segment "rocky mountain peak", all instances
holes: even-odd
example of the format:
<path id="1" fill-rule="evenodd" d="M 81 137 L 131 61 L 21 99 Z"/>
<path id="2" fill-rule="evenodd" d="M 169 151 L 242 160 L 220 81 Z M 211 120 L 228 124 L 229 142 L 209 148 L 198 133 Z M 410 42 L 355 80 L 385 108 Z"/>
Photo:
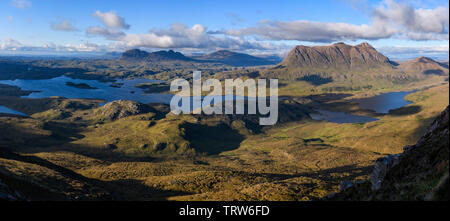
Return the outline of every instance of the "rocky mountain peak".
<path id="1" fill-rule="evenodd" d="M 369 68 L 386 65 L 391 65 L 389 59 L 380 53 L 368 43 L 364 43 L 354 46 L 340 42 L 331 45 L 323 46 L 308 46 L 300 45 L 291 50 L 288 55 L 281 64 L 285 66 L 294 68 L 301 67 L 308 67 L 324 69 L 332 68 L 337 69 Z"/>

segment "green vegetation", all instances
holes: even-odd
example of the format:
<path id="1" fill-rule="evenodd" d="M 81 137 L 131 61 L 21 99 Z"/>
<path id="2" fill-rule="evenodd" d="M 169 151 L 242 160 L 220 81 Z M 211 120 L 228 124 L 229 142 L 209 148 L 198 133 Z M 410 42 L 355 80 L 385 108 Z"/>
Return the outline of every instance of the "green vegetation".
<path id="1" fill-rule="evenodd" d="M 142 83 L 135 86 L 142 89 L 145 89 L 145 93 L 166 93 L 170 91 L 170 85 L 164 82 L 160 83 Z"/>
<path id="2" fill-rule="evenodd" d="M 38 170 L 43 172 L 34 173 L 26 180 L 41 179 L 45 190 L 77 195 L 82 193 L 67 187 L 55 189 L 54 185 L 67 182 L 74 183 L 65 178 L 49 183 L 45 177 L 62 176 L 52 172 L 54 166 L 62 167 L 86 180 L 84 185 L 95 186 L 102 190 L 101 194 L 86 196 L 91 199 L 109 197 L 118 199 L 157 200 L 314 200 L 336 191 L 343 180 L 362 180 L 367 179 L 374 161 L 383 154 L 398 153 L 404 145 L 414 143 L 427 125 L 448 103 L 448 85 L 432 88 L 409 95 L 408 99 L 416 102 L 410 106 L 420 106 L 420 110 L 409 113 L 409 105 L 382 117 L 380 121 L 363 124 L 337 124 L 307 120 L 307 115 L 296 116 L 289 113 L 297 113 L 301 110 L 307 113 L 309 109 L 296 101 L 306 101 L 299 98 L 285 100 L 280 109 L 280 117 L 286 119 L 279 125 L 271 128 L 249 129 L 249 119 L 238 119 L 216 116 L 169 115 L 167 105 L 148 105 L 135 109 L 141 111 L 133 112 L 122 107 L 136 108 L 131 104 L 113 105 L 99 107 L 100 101 L 56 98 L 40 99 L 16 99 L 17 104 L 5 98 L 0 103 L 32 115 L 30 118 L 1 117 L 0 129 L 7 132 L 0 135 L 0 145 L 8 150 L 18 153 L 23 157 L 31 157 L 48 162 L 55 166 L 38 163 L 26 164 L 20 172 L 13 168 L 14 162 L 4 160 L 2 166 L 6 177 Z M 16 165 L 26 162 L 19 160 Z M 117 118 L 109 116 L 122 116 Z"/>
<path id="3" fill-rule="evenodd" d="M 19 190 L 31 199 L 63 199 L 190 200 L 317 200 L 339 190 L 341 182 L 347 180 L 367 180 L 376 159 L 382 156 L 401 152 L 403 146 L 416 143 L 433 119 L 448 105 L 449 95 L 448 76 L 432 74 L 391 66 L 371 66 L 368 70 L 307 67 L 267 67 L 239 68 L 212 62 L 169 61 L 157 62 L 114 60 L 27 60 L 18 62 L 0 61 L 0 79 L 42 79 L 65 75 L 75 78 L 94 79 L 111 82 L 111 87 L 122 87 L 114 79 L 140 77 L 170 81 L 168 82 L 136 85 L 150 93 L 167 93 L 171 79 L 182 77 L 191 80 L 193 70 L 201 70 L 204 78 L 216 78 L 222 80 L 228 78 L 278 78 L 280 87 L 279 120 L 277 125 L 269 127 L 258 126 L 258 116 L 238 115 L 172 115 L 165 104 L 141 104 L 129 101 L 115 101 L 101 106 L 106 101 L 94 99 L 69 99 L 58 97 L 31 99 L 19 97 L 31 93 L 12 86 L 0 85 L 0 105 L 25 113 L 30 117 L 0 116 L 0 178 L 2 183 Z M 362 109 L 348 98 L 367 97 L 390 91 L 412 90 L 423 89 L 406 97 L 413 103 L 383 115 Z M 308 115 L 317 108 L 379 118 L 381 120 L 368 123 L 340 124 L 312 120 Z M 414 187 L 419 192 L 434 186 L 438 179 Z M 92 89 L 89 85 L 72 84 L 76 88 Z"/>

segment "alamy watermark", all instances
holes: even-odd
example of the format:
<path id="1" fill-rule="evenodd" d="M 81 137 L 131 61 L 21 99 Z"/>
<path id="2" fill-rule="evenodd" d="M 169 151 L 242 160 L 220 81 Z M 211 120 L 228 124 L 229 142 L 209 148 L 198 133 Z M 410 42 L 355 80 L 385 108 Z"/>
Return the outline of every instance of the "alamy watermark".
<path id="1" fill-rule="evenodd" d="M 246 79 L 245 81 L 239 78 L 235 79 L 225 79 L 223 89 L 222 84 L 218 79 L 207 79 L 203 83 L 200 71 L 193 71 L 192 90 L 189 81 L 182 79 L 176 79 L 171 82 L 170 90 L 173 92 L 178 92 L 171 100 L 170 104 L 171 112 L 177 115 L 182 113 L 187 114 L 204 114 L 208 115 L 217 114 L 235 114 L 240 115 L 245 114 L 245 103 L 247 103 L 247 115 L 260 113 L 259 125 L 275 125 L 278 119 L 278 79 L 270 79 L 269 88 L 267 84 L 267 79 Z M 202 92 L 207 92 L 210 91 L 208 95 L 202 97 Z M 244 93 L 247 89 L 247 95 Z"/>

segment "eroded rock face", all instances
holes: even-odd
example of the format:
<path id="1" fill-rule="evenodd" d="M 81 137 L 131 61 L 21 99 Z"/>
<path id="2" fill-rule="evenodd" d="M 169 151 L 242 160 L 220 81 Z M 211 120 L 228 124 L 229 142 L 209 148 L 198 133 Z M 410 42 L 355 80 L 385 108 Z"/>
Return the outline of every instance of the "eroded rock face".
<path id="1" fill-rule="evenodd" d="M 328 68 L 351 69 L 359 67 L 373 67 L 377 66 L 390 65 L 389 59 L 380 53 L 368 43 L 364 43 L 354 46 L 349 45 L 342 43 L 337 43 L 329 46 L 315 46 L 311 47 L 307 46 L 298 46 L 291 50 L 290 52 L 281 64 L 290 67 L 309 67 Z"/>
<path id="2" fill-rule="evenodd" d="M 147 106 L 143 104 L 134 101 L 122 100 L 116 100 L 118 101 L 113 101 L 106 104 L 100 109 L 100 114 L 104 116 L 105 119 L 110 120 L 114 120 L 144 113 L 147 113 L 149 110 Z"/>
<path id="3" fill-rule="evenodd" d="M 383 180 L 386 175 L 391 168 L 398 164 L 401 154 L 397 154 L 395 155 L 391 155 L 381 158 L 377 159 L 374 169 L 371 174 L 370 181 L 372 186 L 371 187 L 372 190 L 379 190 L 383 182 Z"/>

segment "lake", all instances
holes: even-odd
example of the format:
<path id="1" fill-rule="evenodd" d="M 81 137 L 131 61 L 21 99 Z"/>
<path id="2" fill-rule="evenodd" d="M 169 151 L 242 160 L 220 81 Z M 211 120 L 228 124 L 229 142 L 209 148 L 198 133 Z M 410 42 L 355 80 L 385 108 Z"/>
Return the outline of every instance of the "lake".
<path id="1" fill-rule="evenodd" d="M 0 113 L 12 114 L 24 116 L 28 116 L 27 115 L 18 111 L 8 108 L 4 106 L 0 105 Z"/>
<path id="2" fill-rule="evenodd" d="M 391 92 L 378 95 L 371 97 L 355 99 L 350 99 L 350 101 L 357 103 L 361 109 L 373 110 L 377 113 L 386 114 L 391 110 L 406 106 L 412 103 L 412 102 L 405 100 L 405 96 L 412 93 L 417 91 L 410 91 L 408 92 Z M 379 119 L 375 118 L 349 114 L 342 112 L 335 112 L 318 109 L 317 110 L 319 113 L 310 114 L 311 118 L 315 120 L 326 120 L 330 122 L 337 123 L 365 123 L 375 121 Z"/>
<path id="3" fill-rule="evenodd" d="M 17 86 L 24 90 L 36 91 L 27 96 L 22 96 L 25 98 L 45 98 L 55 96 L 59 96 L 69 98 L 93 98 L 106 100 L 108 102 L 115 100 L 131 100 L 143 103 L 169 103 L 173 95 L 169 94 L 148 94 L 144 93 L 145 89 L 134 87 L 137 85 L 143 83 L 149 83 L 162 82 L 160 81 L 140 78 L 138 79 L 126 79 L 124 80 L 120 79 L 115 82 L 115 84 L 124 84 L 119 87 L 112 87 L 112 82 L 102 82 L 95 80 L 72 79 L 66 76 L 61 76 L 52 79 L 36 80 L 24 80 L 20 79 L 12 80 L 0 80 L 0 84 L 5 84 Z M 72 82 L 76 84 L 86 84 L 97 89 L 85 89 L 73 87 L 65 84 L 68 82 Z"/>
<path id="4" fill-rule="evenodd" d="M 407 92 L 390 92 L 367 98 L 353 99 L 349 100 L 357 103 L 361 109 L 366 109 L 375 111 L 377 113 L 382 113 L 384 114 L 389 113 L 389 110 L 396 109 L 410 104 L 413 103 L 404 99 L 406 95 L 416 92 L 417 91 L 411 91 Z"/>
<path id="5" fill-rule="evenodd" d="M 59 96 L 69 98 L 89 98 L 102 99 L 108 102 L 116 100 L 131 100 L 143 103 L 162 103 L 169 104 L 174 95 L 170 94 L 151 94 L 145 93 L 145 89 L 137 88 L 136 85 L 143 83 L 153 83 L 162 81 L 141 78 L 133 79 L 120 79 L 114 82 L 102 82 L 95 80 L 73 79 L 66 76 L 62 76 L 51 79 L 35 80 L 24 80 L 20 79 L 12 80 L 0 80 L 0 84 L 6 84 L 20 87 L 22 90 L 37 91 L 22 97 L 29 98 L 45 98 L 55 96 Z M 359 104 L 360 108 L 364 109 L 373 110 L 378 113 L 387 113 L 391 110 L 405 106 L 412 103 L 404 99 L 405 96 L 416 91 L 408 92 L 391 92 L 371 97 L 349 100 Z M 317 113 L 310 115 L 314 120 L 325 120 L 337 123 L 364 123 L 379 120 L 375 118 L 354 115 L 341 112 L 334 112 L 319 109 Z M 1 106 L 0 107 L 0 113 L 9 113 L 11 114 L 26 115 L 17 111 Z M 79 88 L 67 85 L 67 81 L 76 84 L 86 84 L 95 89 L 87 89 Z M 242 99 L 235 96 L 233 99 L 239 100 Z M 121 84 L 120 88 L 113 86 Z"/>
<path id="6" fill-rule="evenodd" d="M 0 80 L 0 84 L 4 84 L 16 86 L 23 90 L 36 91 L 26 96 L 21 96 L 24 98 L 46 98 L 56 96 L 75 99 L 78 98 L 88 98 L 101 99 L 107 102 L 118 100 L 130 100 L 142 103 L 160 103 L 169 104 L 174 95 L 172 94 L 145 93 L 145 89 L 139 88 L 135 86 L 144 83 L 151 83 L 164 82 L 162 81 L 141 78 L 131 79 L 119 79 L 114 82 L 102 82 L 95 80 L 73 79 L 66 76 L 61 76 L 51 79 L 29 80 L 18 79 L 12 80 Z M 85 84 L 95 89 L 78 88 L 66 84 L 71 81 L 74 85 Z M 246 99 L 245 97 L 233 96 L 233 100 L 241 100 Z M 199 107 L 193 106 L 188 109 L 182 109 L 185 111 L 191 111 Z M 8 113 L 15 110 L 9 109 L 2 112 L 3 108 L 0 113 Z M 192 105 L 194 99 L 197 100 L 201 98 L 195 97 L 191 97 L 190 100 Z M 222 100 L 227 100 L 226 96 L 222 96 Z"/>

